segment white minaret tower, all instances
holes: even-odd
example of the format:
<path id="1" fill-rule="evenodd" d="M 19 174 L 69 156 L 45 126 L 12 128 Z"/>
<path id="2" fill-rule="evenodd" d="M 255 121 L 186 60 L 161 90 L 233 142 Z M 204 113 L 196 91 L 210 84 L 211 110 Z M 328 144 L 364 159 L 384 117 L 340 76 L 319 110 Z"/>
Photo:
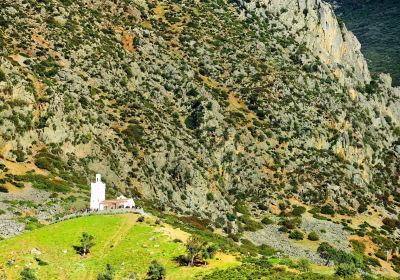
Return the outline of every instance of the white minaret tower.
<path id="1" fill-rule="evenodd" d="M 100 202 L 104 201 L 105 199 L 105 191 L 106 185 L 101 180 L 101 176 L 100 174 L 96 174 L 96 179 L 95 183 L 91 183 L 91 189 L 90 208 L 92 210 L 101 210 L 100 207 Z"/>

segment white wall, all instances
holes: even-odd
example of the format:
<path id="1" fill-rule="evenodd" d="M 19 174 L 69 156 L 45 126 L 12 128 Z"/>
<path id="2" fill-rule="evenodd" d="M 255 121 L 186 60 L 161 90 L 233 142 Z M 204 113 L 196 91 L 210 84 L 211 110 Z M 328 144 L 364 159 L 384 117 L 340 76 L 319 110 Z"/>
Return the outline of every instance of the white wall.
<path id="1" fill-rule="evenodd" d="M 91 183 L 91 194 L 90 205 L 90 209 L 95 210 L 99 210 L 100 205 L 100 202 L 105 200 L 105 190 L 106 186 L 105 183 L 101 182 L 101 176 L 100 174 L 96 174 L 96 181 L 95 183 Z"/>

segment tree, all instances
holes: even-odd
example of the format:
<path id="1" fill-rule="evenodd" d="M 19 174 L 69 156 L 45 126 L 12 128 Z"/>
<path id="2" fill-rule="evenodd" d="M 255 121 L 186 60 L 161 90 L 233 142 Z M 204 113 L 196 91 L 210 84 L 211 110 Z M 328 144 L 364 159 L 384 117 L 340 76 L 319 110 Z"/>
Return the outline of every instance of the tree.
<path id="1" fill-rule="evenodd" d="M 33 269 L 26 267 L 25 267 L 20 274 L 21 278 L 19 279 L 24 280 L 37 280 L 37 278 L 35 274 L 35 271 Z"/>
<path id="2" fill-rule="evenodd" d="M 80 246 L 76 246 L 75 249 L 77 252 L 83 256 L 85 256 L 90 252 L 90 248 L 94 246 L 95 244 L 93 241 L 94 237 L 86 232 L 83 232 L 80 241 Z"/>
<path id="3" fill-rule="evenodd" d="M 115 272 L 113 268 L 112 268 L 110 264 L 106 264 L 106 271 L 104 272 L 99 273 L 98 277 L 97 275 L 97 280 L 112 280 L 114 277 Z"/>
<path id="4" fill-rule="evenodd" d="M 187 257 L 188 261 L 188 266 L 193 266 L 194 264 L 195 259 L 200 256 L 200 255 L 204 249 L 204 247 L 206 244 L 206 243 L 196 236 L 191 236 L 188 240 L 186 244 Z"/>
<path id="5" fill-rule="evenodd" d="M 326 242 L 322 242 L 319 246 L 317 250 L 317 251 L 320 255 L 320 256 L 326 260 L 326 264 L 324 265 L 328 265 L 331 260 L 333 256 L 335 251 L 334 249 L 331 245 Z"/>
<path id="6" fill-rule="evenodd" d="M 179 261 L 189 266 L 194 266 L 196 262 L 203 262 L 207 259 L 213 258 L 216 252 L 217 252 L 217 248 L 214 244 L 210 244 L 206 242 L 201 240 L 199 237 L 195 236 L 191 236 L 188 240 L 186 244 L 186 247 L 187 255 L 178 257 Z"/>
<path id="7" fill-rule="evenodd" d="M 146 280 L 161 280 L 165 279 L 165 268 L 159 263 L 155 260 L 153 260 L 150 265 L 148 270 Z"/>

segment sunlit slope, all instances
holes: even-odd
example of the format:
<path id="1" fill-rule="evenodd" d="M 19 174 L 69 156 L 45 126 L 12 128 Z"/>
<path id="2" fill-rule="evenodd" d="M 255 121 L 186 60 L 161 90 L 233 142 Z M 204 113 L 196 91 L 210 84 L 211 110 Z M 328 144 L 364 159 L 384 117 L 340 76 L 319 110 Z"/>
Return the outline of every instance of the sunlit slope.
<path id="1" fill-rule="evenodd" d="M 234 258 L 226 258 L 219 256 L 218 260 L 212 260 L 207 267 L 197 268 L 178 267 L 173 258 L 185 252 L 184 243 L 174 242 L 174 239 L 180 239 L 184 241 L 189 234 L 172 228 L 167 225 L 156 225 L 154 219 L 146 218 L 144 223 L 137 222 L 138 215 L 128 214 L 126 215 L 104 216 L 91 216 L 74 219 L 47 226 L 43 228 L 0 242 L 0 265 L 9 279 L 18 279 L 21 270 L 26 266 L 34 268 L 39 279 L 95 279 L 99 272 L 105 269 L 106 264 L 110 264 L 116 271 L 116 279 L 121 279 L 133 273 L 140 277 L 144 276 L 151 261 L 155 259 L 165 266 L 168 279 L 190 279 L 200 273 L 204 273 L 214 268 L 224 268 L 235 264 Z M 79 245 L 79 239 L 84 230 L 95 237 L 95 245 L 87 257 L 83 258 L 74 251 L 73 245 Z M 39 258 L 49 264 L 40 266 L 35 258 Z"/>

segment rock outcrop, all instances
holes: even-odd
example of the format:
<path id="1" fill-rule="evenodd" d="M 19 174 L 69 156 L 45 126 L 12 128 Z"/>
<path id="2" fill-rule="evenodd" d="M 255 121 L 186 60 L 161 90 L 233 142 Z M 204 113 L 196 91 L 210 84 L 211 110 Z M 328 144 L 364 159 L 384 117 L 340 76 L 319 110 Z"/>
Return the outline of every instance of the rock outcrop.
<path id="1" fill-rule="evenodd" d="M 257 15 L 267 18 L 269 14 L 274 15 L 276 19 L 284 25 L 290 33 L 294 35 L 298 41 L 305 44 L 314 54 L 320 58 L 323 64 L 333 68 L 335 76 L 342 82 L 350 85 L 356 83 L 368 83 L 371 79 L 366 61 L 361 51 L 361 45 L 357 39 L 336 16 L 331 5 L 321 0 L 254 0 L 250 1 L 240 0 L 236 1 L 249 11 L 253 12 Z"/>

